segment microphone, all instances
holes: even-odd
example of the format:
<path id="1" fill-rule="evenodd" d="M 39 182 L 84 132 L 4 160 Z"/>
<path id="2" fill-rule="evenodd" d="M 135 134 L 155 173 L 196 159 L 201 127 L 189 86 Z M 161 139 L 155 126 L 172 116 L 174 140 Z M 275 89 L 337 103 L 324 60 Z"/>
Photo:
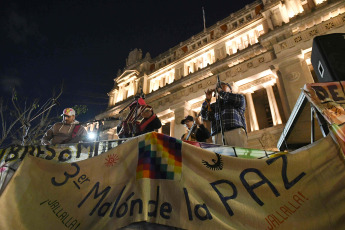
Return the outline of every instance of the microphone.
<path id="1" fill-rule="evenodd" d="M 217 83 L 215 91 L 215 93 L 214 97 L 217 97 L 217 94 L 219 98 L 220 96 L 218 92 L 218 89 L 221 89 L 222 90 L 221 82 L 218 74 L 217 77 Z"/>
<path id="2" fill-rule="evenodd" d="M 141 98 L 145 99 L 145 93 L 144 95 L 143 90 L 141 86 L 140 87 L 140 92 Z"/>
<path id="3" fill-rule="evenodd" d="M 111 117 L 105 118 L 98 120 L 93 120 L 85 122 L 82 123 L 86 123 L 87 125 L 87 123 L 100 122 L 105 121 L 109 121 L 122 120 L 120 118 Z"/>
<path id="4" fill-rule="evenodd" d="M 220 79 L 218 74 L 217 76 L 217 85 L 216 90 L 219 88 L 221 88 L 221 84 Z"/>
<path id="5" fill-rule="evenodd" d="M 104 118 L 103 121 L 111 121 L 120 120 L 120 118 L 110 117 L 108 118 Z"/>

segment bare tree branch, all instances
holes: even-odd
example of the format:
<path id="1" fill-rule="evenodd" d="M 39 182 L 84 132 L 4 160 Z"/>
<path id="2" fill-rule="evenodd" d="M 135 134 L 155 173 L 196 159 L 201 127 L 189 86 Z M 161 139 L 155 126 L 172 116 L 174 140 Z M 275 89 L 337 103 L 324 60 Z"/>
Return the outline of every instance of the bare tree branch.
<path id="1" fill-rule="evenodd" d="M 0 97 L 0 111 L 1 127 L 0 146 L 6 142 L 6 144 L 20 144 L 24 145 L 29 144 L 39 144 L 40 138 L 44 133 L 47 126 L 57 119 L 57 116 L 52 116 L 51 112 L 53 107 L 57 104 L 56 100 L 62 95 L 63 91 L 63 86 L 61 86 L 58 94 L 53 93 L 52 98 L 49 98 L 41 107 L 39 103 L 39 99 L 34 99 L 31 103 L 27 100 L 20 100 L 17 95 L 15 90 L 13 90 L 11 100 L 11 104 L 5 104 L 4 99 Z"/>

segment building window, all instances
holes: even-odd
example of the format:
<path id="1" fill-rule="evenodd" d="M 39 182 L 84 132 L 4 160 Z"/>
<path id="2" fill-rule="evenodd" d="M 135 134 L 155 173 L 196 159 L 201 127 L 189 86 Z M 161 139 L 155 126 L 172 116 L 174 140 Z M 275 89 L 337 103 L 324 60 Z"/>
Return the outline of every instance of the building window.
<path id="1" fill-rule="evenodd" d="M 155 91 L 159 89 L 160 87 L 164 87 L 165 85 L 170 84 L 174 81 L 175 75 L 175 69 L 168 71 L 163 74 L 160 75 L 154 78 L 150 79 L 150 88 L 149 92 Z"/>
<path id="2" fill-rule="evenodd" d="M 185 63 L 185 69 L 187 74 L 193 73 L 194 72 L 200 69 L 205 68 L 208 64 L 212 64 L 214 61 L 214 50 L 211 50 L 207 52 L 203 54 L 202 54 L 195 58 Z M 225 54 L 224 55 L 225 57 Z"/>
<path id="3" fill-rule="evenodd" d="M 166 85 L 166 78 L 162 78 L 162 87 Z"/>
<path id="4" fill-rule="evenodd" d="M 163 125 L 162 126 L 162 133 L 166 135 L 170 136 L 170 123 L 170 122 Z"/>
<path id="5" fill-rule="evenodd" d="M 283 110 L 283 106 L 281 102 L 282 101 L 280 96 L 277 84 L 276 84 L 272 86 L 274 94 L 277 104 L 279 113 L 281 117 L 281 119 L 283 123 L 286 122 L 285 116 Z"/>
<path id="6" fill-rule="evenodd" d="M 123 100 L 127 99 L 128 90 L 125 88 L 123 91 Z"/>
<path id="7" fill-rule="evenodd" d="M 244 48 L 247 48 L 249 44 L 249 43 L 246 35 L 244 38 L 243 36 L 243 44 Z"/>
<path id="8" fill-rule="evenodd" d="M 253 98 L 253 102 L 255 106 L 256 116 L 257 114 L 258 121 L 259 128 L 260 130 L 265 128 L 272 127 L 273 125 L 273 120 L 271 114 L 271 112 L 267 95 L 266 89 L 262 88 L 262 89 L 257 90 L 252 94 Z"/>
<path id="9" fill-rule="evenodd" d="M 176 73 L 175 77 L 176 79 L 180 79 L 183 75 L 183 67 L 179 67 L 181 68 L 176 68 L 175 73 Z"/>

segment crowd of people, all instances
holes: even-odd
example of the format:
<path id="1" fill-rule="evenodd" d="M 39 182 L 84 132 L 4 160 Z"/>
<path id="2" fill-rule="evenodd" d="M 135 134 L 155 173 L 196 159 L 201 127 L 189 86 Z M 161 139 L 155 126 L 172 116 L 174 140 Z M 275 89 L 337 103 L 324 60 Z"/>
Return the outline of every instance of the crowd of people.
<path id="1" fill-rule="evenodd" d="M 241 94 L 234 93 L 230 84 L 223 82 L 217 82 L 215 89 L 208 89 L 205 92 L 205 100 L 202 105 L 201 110 L 198 116 L 194 117 L 188 114 L 181 122 L 186 128 L 186 132 L 182 135 L 181 140 L 188 141 L 207 142 L 210 137 L 215 144 L 243 147 L 247 147 L 247 135 L 245 119 L 245 108 L 246 106 L 245 97 Z M 152 107 L 146 104 L 142 97 L 132 103 L 129 107 L 130 111 L 129 115 L 117 125 L 117 133 L 119 138 L 128 138 L 138 136 L 149 132 L 156 131 L 162 127 L 161 121 L 154 112 Z M 75 110 L 71 108 L 66 108 L 61 115 L 63 118 L 62 122 L 55 123 L 44 135 L 41 141 L 42 145 L 74 143 L 86 140 L 87 130 L 75 119 L 76 115 Z M 204 126 L 203 121 L 208 121 L 211 123 L 210 131 Z M 211 103 L 213 97 L 216 97 L 215 102 Z M 200 114 L 202 121 L 200 121 Z"/>

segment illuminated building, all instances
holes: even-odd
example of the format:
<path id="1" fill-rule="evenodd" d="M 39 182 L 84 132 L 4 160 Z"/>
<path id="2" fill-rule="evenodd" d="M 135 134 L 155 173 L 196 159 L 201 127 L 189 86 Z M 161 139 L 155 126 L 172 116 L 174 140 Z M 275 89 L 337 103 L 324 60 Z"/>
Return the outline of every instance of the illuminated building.
<path id="1" fill-rule="evenodd" d="M 316 0 L 292 0 L 280 1 L 276 0 L 266 1 L 256 1 L 237 12 L 231 14 L 226 18 L 205 30 L 154 58 L 147 53 L 143 59 L 141 49 L 136 49 L 130 52 L 124 70 L 119 72 L 114 81 L 114 88 L 108 93 L 109 101 L 107 110 L 103 113 L 98 115 L 95 119 L 102 119 L 108 117 L 118 117 L 120 111 L 133 100 L 135 95 L 142 90 L 146 97 L 146 102 L 152 106 L 164 125 L 159 131 L 179 139 L 186 130 L 179 122 L 187 115 L 197 115 L 205 98 L 204 93 L 208 88 L 214 88 L 217 81 L 217 74 L 222 81 L 230 83 L 234 91 L 245 95 L 247 104 L 246 117 L 248 136 L 248 148 L 274 149 L 284 126 L 294 106 L 304 84 L 317 81 L 310 61 L 313 37 L 320 35 L 345 32 L 345 2 L 341 0 L 328 1 Z M 117 138 L 114 123 L 103 137 L 110 139 Z"/>

